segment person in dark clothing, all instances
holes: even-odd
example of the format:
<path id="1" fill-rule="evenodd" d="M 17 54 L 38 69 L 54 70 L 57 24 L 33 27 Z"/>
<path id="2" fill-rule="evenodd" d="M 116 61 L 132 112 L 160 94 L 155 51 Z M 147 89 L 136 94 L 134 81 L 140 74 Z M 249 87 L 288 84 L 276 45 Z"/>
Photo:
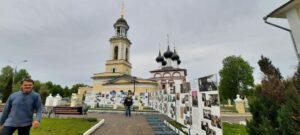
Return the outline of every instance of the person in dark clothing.
<path id="1" fill-rule="evenodd" d="M 130 94 L 126 96 L 124 100 L 125 111 L 125 115 L 130 117 L 131 115 L 131 107 L 133 103 L 133 100 L 131 95 Z"/>

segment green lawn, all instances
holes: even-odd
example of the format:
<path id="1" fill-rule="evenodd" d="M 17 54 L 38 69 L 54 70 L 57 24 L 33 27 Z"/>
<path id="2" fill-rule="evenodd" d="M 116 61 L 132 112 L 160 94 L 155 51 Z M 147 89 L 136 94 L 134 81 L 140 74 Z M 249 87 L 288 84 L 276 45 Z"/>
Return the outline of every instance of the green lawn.
<path id="1" fill-rule="evenodd" d="M 173 126 L 181 131 L 186 135 L 188 135 L 188 133 L 186 133 L 186 132 L 182 130 L 182 128 L 186 128 L 187 127 L 173 120 L 169 120 L 168 123 L 169 123 Z"/>
<path id="2" fill-rule="evenodd" d="M 225 122 L 223 122 L 223 131 L 224 133 L 222 134 L 227 135 L 248 135 L 247 130 L 246 132 L 246 127 L 242 125 L 236 124 L 232 124 Z"/>
<path id="3" fill-rule="evenodd" d="M 37 129 L 31 129 L 31 135 L 81 135 L 87 130 L 97 123 L 96 119 L 92 118 L 82 119 L 84 118 L 69 118 L 65 119 L 61 118 L 43 118 L 40 127 Z M 17 135 L 17 131 L 16 131 L 14 135 Z"/>

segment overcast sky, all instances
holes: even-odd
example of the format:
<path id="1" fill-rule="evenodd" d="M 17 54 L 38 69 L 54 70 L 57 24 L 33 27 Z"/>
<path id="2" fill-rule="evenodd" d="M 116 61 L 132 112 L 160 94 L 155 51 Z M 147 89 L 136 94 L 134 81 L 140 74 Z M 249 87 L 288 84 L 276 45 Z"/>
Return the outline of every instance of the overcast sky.
<path id="1" fill-rule="evenodd" d="M 132 41 L 131 52 L 131 62 L 133 66 L 133 75 L 145 78 L 151 77 L 149 71 L 158 68 L 154 58 L 158 56 L 159 42 L 164 52 L 166 48 L 167 40 L 166 35 L 170 34 L 171 48 L 175 44 L 182 61 L 181 68 L 187 68 L 189 79 L 216 73 L 222 68 L 222 59 L 230 55 L 240 55 L 256 69 L 254 75 L 256 82 L 260 82 L 261 76 L 257 62 L 262 54 L 270 58 L 275 66 L 279 67 L 284 77 L 291 76 L 294 72 L 297 61 L 289 34 L 287 32 L 264 23 L 262 18 L 288 0 L 161 0 L 125 0 L 125 18 L 130 26 L 128 38 Z M 10 61 L 18 62 L 25 59 L 29 62 L 21 64 L 18 68 L 26 68 L 34 79 L 45 81 L 49 80 L 62 85 L 70 85 L 80 83 L 92 84 L 91 76 L 96 73 L 105 71 L 105 61 L 110 57 L 109 46 L 109 38 L 114 35 L 113 24 L 120 16 L 121 0 L 5 0 L 0 0 L 0 67 L 7 65 L 14 66 Z M 286 21 L 272 20 L 282 25 L 288 26 Z"/>

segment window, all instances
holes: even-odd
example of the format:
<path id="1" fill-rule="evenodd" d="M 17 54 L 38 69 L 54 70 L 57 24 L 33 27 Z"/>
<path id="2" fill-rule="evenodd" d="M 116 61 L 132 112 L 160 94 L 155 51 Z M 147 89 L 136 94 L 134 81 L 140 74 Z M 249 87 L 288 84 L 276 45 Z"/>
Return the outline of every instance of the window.
<path id="1" fill-rule="evenodd" d="M 119 27 L 117 27 L 117 36 L 120 36 L 121 30 L 121 28 Z"/>
<path id="2" fill-rule="evenodd" d="M 121 30 L 121 35 L 124 36 L 125 36 L 125 31 L 123 27 Z"/>
<path id="3" fill-rule="evenodd" d="M 129 52 L 128 48 L 126 48 L 126 52 L 125 55 L 126 53 L 125 60 L 128 61 L 128 50 Z"/>
<path id="4" fill-rule="evenodd" d="M 113 67 L 112 72 L 115 73 L 116 71 L 115 67 L 114 69 Z"/>
<path id="5" fill-rule="evenodd" d="M 114 49 L 114 59 L 118 59 L 118 46 L 115 46 Z"/>
<path id="6" fill-rule="evenodd" d="M 175 86 L 173 86 L 172 88 L 171 86 L 170 93 L 171 94 L 175 94 Z"/>

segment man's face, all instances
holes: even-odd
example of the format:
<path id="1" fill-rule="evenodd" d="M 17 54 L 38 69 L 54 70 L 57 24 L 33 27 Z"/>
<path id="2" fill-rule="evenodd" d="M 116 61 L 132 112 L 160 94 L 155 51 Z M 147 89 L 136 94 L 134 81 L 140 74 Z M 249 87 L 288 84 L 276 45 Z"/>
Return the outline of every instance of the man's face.
<path id="1" fill-rule="evenodd" d="M 21 90 L 25 93 L 31 92 L 33 87 L 33 83 L 31 82 L 24 81 L 22 85 L 21 86 Z"/>

